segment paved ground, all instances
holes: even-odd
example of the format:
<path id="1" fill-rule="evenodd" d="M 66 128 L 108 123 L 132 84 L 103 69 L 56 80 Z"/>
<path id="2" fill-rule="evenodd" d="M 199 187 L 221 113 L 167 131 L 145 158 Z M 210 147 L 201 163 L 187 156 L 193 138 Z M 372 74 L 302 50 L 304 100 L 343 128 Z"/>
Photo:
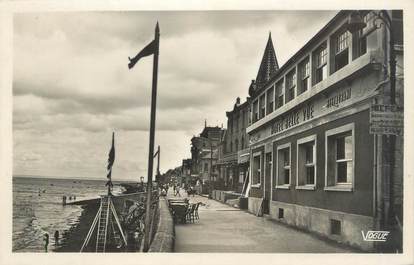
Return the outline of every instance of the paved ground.
<path id="1" fill-rule="evenodd" d="M 239 210 L 222 203 L 201 196 L 189 197 L 191 203 L 198 202 L 202 202 L 207 205 L 199 207 L 199 213 L 200 219 L 194 223 L 178 224 L 175 227 L 176 236 L 175 247 L 175 252 L 246 252 L 269 253 L 335 253 L 352 252 L 352 250 L 331 242 L 326 242 L 312 235 L 286 226 L 265 218 L 255 216 L 247 212 Z M 174 197 L 169 191 L 169 197 Z"/>

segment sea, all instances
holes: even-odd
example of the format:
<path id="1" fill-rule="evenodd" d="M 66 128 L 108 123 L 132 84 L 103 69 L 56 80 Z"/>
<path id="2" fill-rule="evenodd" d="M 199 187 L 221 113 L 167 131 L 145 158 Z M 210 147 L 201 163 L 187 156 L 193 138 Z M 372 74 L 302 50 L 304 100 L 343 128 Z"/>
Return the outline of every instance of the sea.
<path id="1" fill-rule="evenodd" d="M 44 252 L 44 234 L 49 233 L 49 246 L 48 251 L 53 251 L 56 246 L 54 239 L 54 234 L 57 230 L 61 236 L 73 226 L 77 224 L 83 209 L 77 205 L 62 205 L 63 196 L 67 196 L 67 203 L 74 201 L 74 196 L 76 196 L 76 201 L 95 198 L 99 198 L 99 195 L 104 195 L 107 191 L 105 184 L 107 179 L 99 180 L 75 179 L 54 178 L 19 176 L 13 176 L 13 217 L 12 248 L 13 252 Z M 113 193 L 121 193 L 123 189 L 120 185 L 114 185 Z"/>

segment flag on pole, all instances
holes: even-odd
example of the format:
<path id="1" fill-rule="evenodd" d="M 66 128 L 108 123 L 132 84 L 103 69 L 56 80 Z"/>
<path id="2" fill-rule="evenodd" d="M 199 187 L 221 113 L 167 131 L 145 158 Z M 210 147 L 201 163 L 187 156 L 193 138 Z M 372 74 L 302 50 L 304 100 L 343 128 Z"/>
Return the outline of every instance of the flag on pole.
<path id="1" fill-rule="evenodd" d="M 136 63 L 143 57 L 145 57 L 154 54 L 157 48 L 157 45 L 156 40 L 154 40 L 145 47 L 133 58 L 128 57 L 129 61 L 130 61 L 128 65 L 129 69 L 133 68 Z"/>
<path id="2" fill-rule="evenodd" d="M 107 168 L 108 172 L 107 175 L 108 181 L 106 185 L 108 186 L 108 188 L 109 190 L 111 186 L 112 187 L 111 175 L 112 173 L 112 168 L 115 158 L 115 154 L 114 137 L 114 133 L 113 131 L 112 138 L 112 145 L 109 154 L 108 159 L 108 163 Z"/>

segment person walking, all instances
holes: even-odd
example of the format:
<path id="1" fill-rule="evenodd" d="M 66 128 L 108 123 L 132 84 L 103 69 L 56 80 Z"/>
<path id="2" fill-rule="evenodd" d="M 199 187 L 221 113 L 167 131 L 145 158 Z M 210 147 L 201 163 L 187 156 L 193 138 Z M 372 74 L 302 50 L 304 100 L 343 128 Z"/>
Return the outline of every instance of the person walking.
<path id="1" fill-rule="evenodd" d="M 180 190 L 180 186 L 177 186 L 176 189 L 176 194 L 180 197 L 181 197 Z"/>
<path id="2" fill-rule="evenodd" d="M 54 234 L 55 244 L 55 246 L 58 246 L 59 242 L 59 232 L 57 229 Z"/>
<path id="3" fill-rule="evenodd" d="M 44 248 L 45 248 L 45 252 L 48 252 L 49 236 L 48 233 L 45 233 L 44 235 L 44 239 L 43 239 L 45 243 Z"/>

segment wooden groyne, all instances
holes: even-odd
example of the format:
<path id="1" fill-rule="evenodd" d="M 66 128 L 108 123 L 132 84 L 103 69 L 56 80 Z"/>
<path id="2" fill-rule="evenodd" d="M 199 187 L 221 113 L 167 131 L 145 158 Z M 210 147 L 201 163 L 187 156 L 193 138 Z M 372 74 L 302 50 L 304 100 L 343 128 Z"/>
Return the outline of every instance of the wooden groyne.
<path id="1" fill-rule="evenodd" d="M 100 198 L 94 198 L 90 199 L 76 200 L 67 202 L 63 205 L 84 205 L 94 203 L 98 203 L 100 200 Z"/>

